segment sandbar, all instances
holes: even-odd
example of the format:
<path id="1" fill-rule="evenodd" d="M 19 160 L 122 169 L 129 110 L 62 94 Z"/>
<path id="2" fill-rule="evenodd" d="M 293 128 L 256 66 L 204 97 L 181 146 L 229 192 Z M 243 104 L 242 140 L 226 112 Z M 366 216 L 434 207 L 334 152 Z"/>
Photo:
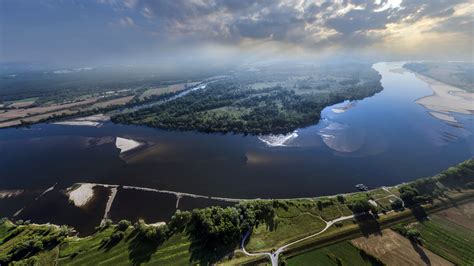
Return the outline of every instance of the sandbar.
<path id="1" fill-rule="evenodd" d="M 432 90 L 434 94 L 418 99 L 416 102 L 429 110 L 431 115 L 441 120 L 449 122 L 457 122 L 456 118 L 450 113 L 470 114 L 474 113 L 474 94 L 453 86 L 441 82 L 420 74 L 415 74 L 417 78 L 427 83 Z"/>
<path id="2" fill-rule="evenodd" d="M 117 137 L 115 143 L 117 148 L 121 150 L 120 151 L 121 154 L 134 149 L 142 145 L 143 144 L 139 142 L 131 139 L 121 138 L 122 137 Z"/>
<path id="3" fill-rule="evenodd" d="M 76 207 L 82 207 L 86 205 L 93 197 L 94 196 L 94 192 L 93 188 L 95 187 L 95 184 L 80 184 L 78 187 L 73 190 L 69 191 L 68 192 L 69 200 L 73 202 Z"/>

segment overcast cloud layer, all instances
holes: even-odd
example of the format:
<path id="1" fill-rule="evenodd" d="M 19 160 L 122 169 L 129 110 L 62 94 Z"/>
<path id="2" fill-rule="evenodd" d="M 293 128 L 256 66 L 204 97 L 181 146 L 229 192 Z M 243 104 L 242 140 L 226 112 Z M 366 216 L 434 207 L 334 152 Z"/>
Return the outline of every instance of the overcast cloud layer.
<path id="1" fill-rule="evenodd" d="M 59 62 L 128 61 L 149 61 L 185 57 L 217 58 L 226 56 L 247 55 L 271 56 L 275 55 L 298 56 L 338 54 L 374 56 L 378 58 L 397 59 L 434 59 L 473 60 L 473 2 L 468 0 L 439 0 L 425 1 L 417 0 L 335 1 L 275 0 L 143 0 L 45 1 L 5 0 L 1 2 L 1 61 L 53 60 Z"/>

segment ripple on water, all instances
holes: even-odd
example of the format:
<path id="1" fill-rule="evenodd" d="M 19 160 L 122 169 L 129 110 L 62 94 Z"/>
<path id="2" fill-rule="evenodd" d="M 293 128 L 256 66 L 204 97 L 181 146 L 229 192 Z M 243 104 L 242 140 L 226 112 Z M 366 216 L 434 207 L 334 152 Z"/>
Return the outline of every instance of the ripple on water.
<path id="1" fill-rule="evenodd" d="M 258 137 L 259 140 L 263 142 L 268 146 L 271 147 L 284 146 L 288 146 L 292 141 L 298 137 L 298 131 L 296 130 L 291 133 L 287 134 L 280 134 L 274 135 L 272 134 Z"/>

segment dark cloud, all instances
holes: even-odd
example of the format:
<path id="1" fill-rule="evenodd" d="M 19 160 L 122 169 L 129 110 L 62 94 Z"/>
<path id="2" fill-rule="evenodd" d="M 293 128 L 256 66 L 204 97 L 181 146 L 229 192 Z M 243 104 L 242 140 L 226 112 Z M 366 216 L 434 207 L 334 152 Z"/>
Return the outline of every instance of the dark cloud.
<path id="1" fill-rule="evenodd" d="M 401 3 L 401 8 L 395 15 L 396 20 L 404 20 L 413 22 L 426 17 L 438 17 L 443 15 L 448 15 L 448 13 L 454 10 L 453 8 L 459 4 L 468 2 L 470 0 L 412 0 L 408 1 L 406 0 Z"/>
<path id="2" fill-rule="evenodd" d="M 327 1 L 320 3 L 308 0 L 303 1 L 279 0 L 210 0 L 206 1 L 196 0 L 140 0 L 132 1 L 128 0 L 125 5 L 140 9 L 141 15 L 154 22 L 151 30 L 164 35 L 187 38 L 187 40 L 204 40 L 227 43 L 237 43 L 243 39 L 266 40 L 278 41 L 288 43 L 295 43 L 302 46 L 320 48 L 321 46 L 338 44 L 339 46 L 354 47 L 366 46 L 382 41 L 385 35 L 384 31 L 389 23 L 414 23 L 425 18 L 441 18 L 448 17 L 446 25 L 438 25 L 432 29 L 438 31 L 450 30 L 456 23 L 461 26 L 462 30 L 451 29 L 463 33 L 469 25 L 465 23 L 466 18 L 458 18 L 452 17 L 455 11 L 455 7 L 467 0 L 403 0 L 399 6 L 393 6 L 391 1 L 345 0 L 341 2 Z"/>
<path id="3" fill-rule="evenodd" d="M 372 10 L 351 10 L 344 15 L 334 18 L 329 19 L 325 22 L 327 26 L 336 30 L 340 33 L 345 34 L 351 34 L 358 31 L 364 31 L 378 29 L 385 29 L 386 25 L 388 22 L 388 12 L 375 12 Z"/>
<path id="4" fill-rule="evenodd" d="M 473 36 L 474 32 L 474 17 L 471 15 L 463 15 L 465 16 L 460 16 L 448 18 L 440 23 L 436 25 L 431 29 L 430 28 L 429 32 L 453 32 L 464 33 L 467 35 Z"/>

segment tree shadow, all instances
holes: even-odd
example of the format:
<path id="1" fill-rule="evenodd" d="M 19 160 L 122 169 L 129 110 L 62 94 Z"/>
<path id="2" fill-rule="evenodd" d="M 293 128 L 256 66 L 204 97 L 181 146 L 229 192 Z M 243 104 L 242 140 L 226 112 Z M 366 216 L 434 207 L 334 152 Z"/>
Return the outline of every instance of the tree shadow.
<path id="1" fill-rule="evenodd" d="M 431 263 L 428 257 L 425 252 L 418 244 L 419 243 L 413 242 L 415 241 L 410 241 L 411 244 L 413 248 L 419 255 L 422 261 L 427 265 L 431 265 Z"/>
<path id="2" fill-rule="evenodd" d="M 381 235 L 381 228 L 379 223 L 375 217 L 370 214 L 362 214 L 364 215 L 359 215 L 355 217 L 354 218 L 359 227 L 359 229 L 363 235 L 363 236 L 367 237 L 372 234 L 379 235 Z"/>
<path id="3" fill-rule="evenodd" d="M 122 239 L 113 239 L 111 238 L 107 241 L 103 241 L 99 247 L 98 249 L 105 249 L 105 252 L 109 251 L 111 249 L 119 243 Z"/>
<path id="4" fill-rule="evenodd" d="M 190 262 L 191 264 L 197 263 L 201 265 L 209 265 L 214 264 L 225 257 L 231 255 L 232 257 L 233 252 L 236 248 L 237 244 L 226 245 L 221 243 L 218 241 L 204 241 L 195 239 L 191 239 L 191 244 L 189 250 L 191 255 Z"/>
<path id="5" fill-rule="evenodd" d="M 409 207 L 410 210 L 417 221 L 422 222 L 428 220 L 428 215 L 422 206 L 418 205 L 413 205 Z"/>
<path id="6" fill-rule="evenodd" d="M 136 237 L 138 234 L 137 230 L 133 230 L 130 234 L 129 233 L 125 239 L 125 242 L 127 242 Z"/>
<path id="7" fill-rule="evenodd" d="M 141 236 L 135 232 L 135 236 L 128 245 L 129 255 L 129 259 L 133 265 L 140 265 L 147 262 L 151 259 L 152 254 L 156 252 L 158 248 L 163 242 L 158 240 L 151 240 Z"/>
<path id="8" fill-rule="evenodd" d="M 278 226 L 278 220 L 277 220 L 273 217 L 266 217 L 264 221 L 264 222 L 266 226 L 267 230 L 272 231 L 272 232 L 277 230 Z"/>
<path id="9" fill-rule="evenodd" d="M 383 264 L 378 261 L 372 257 L 373 256 L 367 254 L 364 250 L 360 249 L 359 252 L 360 255 L 363 260 L 373 266 L 383 266 Z"/>

